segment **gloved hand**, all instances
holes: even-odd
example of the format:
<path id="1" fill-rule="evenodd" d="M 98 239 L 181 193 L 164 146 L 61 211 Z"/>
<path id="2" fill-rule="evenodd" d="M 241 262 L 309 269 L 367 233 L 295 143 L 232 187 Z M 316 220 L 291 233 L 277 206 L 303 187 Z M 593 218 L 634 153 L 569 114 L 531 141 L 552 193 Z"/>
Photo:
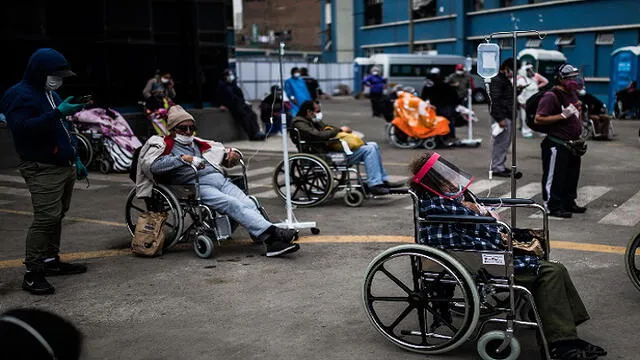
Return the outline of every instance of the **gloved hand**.
<path id="1" fill-rule="evenodd" d="M 71 103 L 71 100 L 75 97 L 71 96 L 69 97 L 68 97 L 62 102 L 58 105 L 57 110 L 64 116 L 68 116 L 72 115 L 81 110 L 85 107 L 86 104 L 82 103 L 83 104 L 75 104 Z"/>
<path id="2" fill-rule="evenodd" d="M 562 111 L 561 116 L 566 119 L 567 118 L 572 116 L 573 115 L 577 116 L 580 114 L 579 113 L 576 107 L 572 104 L 571 104 L 567 107 L 562 109 Z"/>
<path id="3" fill-rule="evenodd" d="M 84 164 L 82 162 L 79 157 L 76 160 L 75 164 L 76 168 L 76 176 L 77 180 L 84 180 L 88 175 L 88 171 Z"/>

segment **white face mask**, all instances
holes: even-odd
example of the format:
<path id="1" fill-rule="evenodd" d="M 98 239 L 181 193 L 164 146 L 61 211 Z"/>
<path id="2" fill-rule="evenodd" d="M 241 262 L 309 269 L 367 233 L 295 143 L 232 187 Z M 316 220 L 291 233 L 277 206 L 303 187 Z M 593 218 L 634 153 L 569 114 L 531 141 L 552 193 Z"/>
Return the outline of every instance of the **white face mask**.
<path id="1" fill-rule="evenodd" d="M 229 83 L 234 81 L 235 80 L 235 76 L 232 74 L 230 75 L 228 75 L 226 79 Z"/>
<path id="2" fill-rule="evenodd" d="M 580 89 L 578 92 L 579 95 L 582 96 L 586 95 L 586 90 L 584 89 Z"/>
<path id="3" fill-rule="evenodd" d="M 316 122 L 322 121 L 323 117 L 323 113 L 321 112 L 317 113 L 315 113 L 314 116 L 313 121 Z"/>
<path id="4" fill-rule="evenodd" d="M 464 71 L 459 70 L 455 72 L 457 73 L 455 74 L 459 75 L 463 75 L 464 73 Z"/>
<path id="5" fill-rule="evenodd" d="M 193 142 L 194 138 L 193 134 L 192 136 L 189 136 L 178 134 L 175 135 L 175 140 L 179 143 L 185 145 L 191 145 Z"/>
<path id="6" fill-rule="evenodd" d="M 372 71 L 372 73 L 371 74 L 375 76 L 379 74 L 379 72 L 377 71 Z"/>
<path id="7" fill-rule="evenodd" d="M 161 81 L 163 84 L 167 84 L 169 81 L 169 79 L 164 77 L 163 78 L 162 76 Z"/>
<path id="8" fill-rule="evenodd" d="M 47 90 L 51 91 L 56 90 L 59 88 L 63 85 L 63 78 L 59 76 L 52 75 L 48 75 L 46 80 L 45 87 Z"/>
<path id="9" fill-rule="evenodd" d="M 293 75 L 295 78 L 299 78 L 300 77 L 300 73 L 294 73 Z"/>

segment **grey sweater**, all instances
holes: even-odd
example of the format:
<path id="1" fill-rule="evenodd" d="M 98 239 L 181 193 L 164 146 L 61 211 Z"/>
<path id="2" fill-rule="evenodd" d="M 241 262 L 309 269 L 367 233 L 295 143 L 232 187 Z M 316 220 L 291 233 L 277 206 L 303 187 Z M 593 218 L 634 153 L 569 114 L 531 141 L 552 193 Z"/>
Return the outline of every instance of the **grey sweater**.
<path id="1" fill-rule="evenodd" d="M 195 174 L 191 165 L 181 159 L 181 155 L 189 155 L 202 158 L 202 154 L 199 148 L 194 144 L 188 145 L 184 145 L 176 141 L 170 154 L 158 157 L 151 165 L 151 172 L 160 179 L 162 183 L 176 184 L 191 184 L 195 183 Z M 219 171 L 205 160 L 206 167 L 197 171 L 200 177 L 213 173 L 218 173 Z"/>

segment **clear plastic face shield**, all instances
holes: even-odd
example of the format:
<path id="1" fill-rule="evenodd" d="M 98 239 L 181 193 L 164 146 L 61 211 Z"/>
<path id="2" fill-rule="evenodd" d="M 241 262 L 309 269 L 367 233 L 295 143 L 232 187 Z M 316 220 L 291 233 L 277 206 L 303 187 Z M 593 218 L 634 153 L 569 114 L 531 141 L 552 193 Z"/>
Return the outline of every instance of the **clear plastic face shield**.
<path id="1" fill-rule="evenodd" d="M 444 159 L 442 159 L 438 153 L 434 153 L 414 176 L 412 179 L 413 182 L 425 188 L 436 195 L 450 199 L 454 199 L 460 197 L 473 181 L 475 177 L 461 169 Z"/>

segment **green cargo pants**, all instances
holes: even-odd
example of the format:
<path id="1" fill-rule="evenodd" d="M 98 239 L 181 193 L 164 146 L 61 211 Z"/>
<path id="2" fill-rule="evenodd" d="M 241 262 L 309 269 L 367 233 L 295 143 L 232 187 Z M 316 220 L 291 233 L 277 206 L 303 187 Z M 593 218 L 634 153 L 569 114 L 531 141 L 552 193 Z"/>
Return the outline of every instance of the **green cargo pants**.
<path id="1" fill-rule="evenodd" d="M 574 285 L 566 268 L 561 263 L 550 261 L 541 261 L 538 274 L 516 274 L 516 283 L 525 287 L 533 294 L 536 306 L 541 318 L 544 333 L 549 343 L 564 340 L 570 340 L 577 339 L 577 326 L 590 318 L 586 309 Z"/>
<path id="2" fill-rule="evenodd" d="M 25 180 L 30 193 L 33 207 L 34 218 L 27 235 L 26 246 L 25 265 L 28 267 L 58 255 L 60 244 L 62 218 L 69 209 L 74 185 L 76 177 L 75 168 L 71 166 L 65 167 L 40 163 L 31 161 L 24 161 L 19 166 L 20 173 Z"/>

